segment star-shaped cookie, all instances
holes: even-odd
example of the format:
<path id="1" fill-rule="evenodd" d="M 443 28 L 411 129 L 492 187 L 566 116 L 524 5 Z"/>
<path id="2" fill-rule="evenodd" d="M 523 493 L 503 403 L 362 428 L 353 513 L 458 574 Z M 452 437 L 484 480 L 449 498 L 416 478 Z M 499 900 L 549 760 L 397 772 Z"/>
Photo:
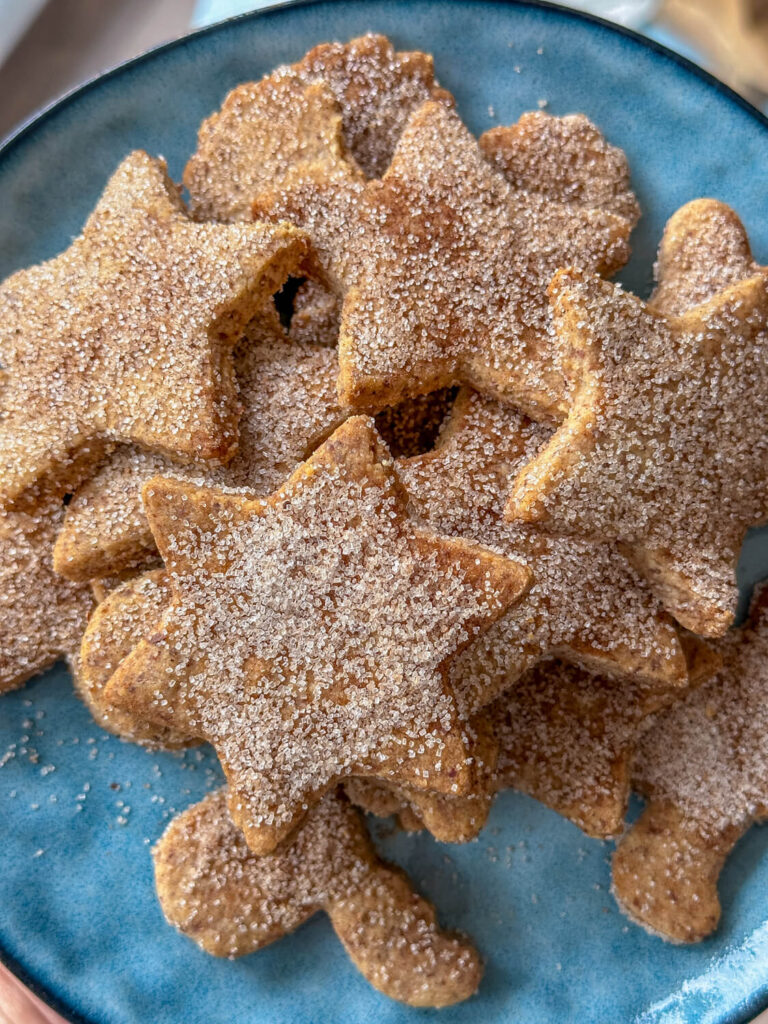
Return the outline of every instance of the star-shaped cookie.
<path id="1" fill-rule="evenodd" d="M 576 537 L 554 537 L 526 524 L 505 523 L 502 516 L 509 478 L 522 469 L 551 436 L 551 428 L 530 422 L 518 411 L 465 389 L 461 392 L 434 451 L 396 464 L 417 515 L 432 529 L 450 535 L 463 536 L 528 565 L 535 578 L 526 596 L 452 661 L 451 678 L 470 708 L 476 709 L 482 701 L 513 686 L 526 670 L 541 660 L 556 656 L 605 673 L 673 684 L 686 684 L 687 673 L 676 630 L 659 609 L 658 602 L 615 545 Z"/>
<path id="2" fill-rule="evenodd" d="M 195 487 L 179 480 L 156 478 L 144 486 L 144 500 L 150 525 L 171 579 L 174 601 L 151 638 L 141 641 L 112 676 L 104 694 L 115 705 L 213 743 L 231 787 L 231 812 L 255 852 L 268 852 L 287 834 L 309 806 L 348 774 L 370 775 L 449 792 L 463 792 L 471 782 L 470 741 L 445 676 L 445 661 L 519 597 L 529 584 L 529 570 L 465 540 L 440 538 L 421 529 L 406 516 L 406 498 L 371 420 L 355 416 L 339 428 L 270 499 Z"/>
<path id="3" fill-rule="evenodd" d="M 210 953 L 231 958 L 254 952 L 283 937 L 319 911 L 324 911 L 354 964 L 374 987 L 392 998 L 416 1007 L 443 1007 L 466 999 L 476 991 L 482 972 L 481 960 L 468 941 L 439 928 L 433 907 L 415 892 L 405 873 L 378 858 L 361 817 L 342 797 L 330 793 L 311 812 L 290 838 L 271 854 L 256 856 L 228 815 L 226 790 L 217 791 L 175 818 L 153 851 L 158 898 L 168 921 Z"/>
<path id="4" fill-rule="evenodd" d="M 735 843 L 751 824 L 768 817 L 768 589 L 764 585 L 755 595 L 748 624 L 728 634 L 714 646 L 723 658 L 723 668 L 713 679 L 655 718 L 640 744 L 633 770 L 633 784 L 648 799 L 645 811 L 619 845 L 613 859 L 613 889 L 621 907 L 637 924 L 674 942 L 698 941 L 715 930 L 721 915 L 716 880 Z"/>
<path id="5" fill-rule="evenodd" d="M 551 286 L 554 319 L 567 373 L 572 382 L 572 407 L 565 422 L 514 482 L 506 512 L 511 519 L 540 523 L 547 529 L 617 540 L 653 587 L 669 612 L 691 631 L 710 636 L 722 635 L 733 619 L 736 598 L 735 565 L 746 529 L 768 517 L 768 273 L 762 271 L 734 284 L 679 316 L 667 317 L 593 275 L 573 270 L 558 272 Z"/>
<path id="6" fill-rule="evenodd" d="M 546 287 L 556 268 L 571 264 L 610 274 L 626 261 L 631 221 L 608 210 L 555 201 L 540 192 L 517 190 L 485 159 L 477 143 L 454 111 L 439 103 L 427 102 L 411 115 L 383 179 L 362 184 L 351 175 L 329 182 L 322 176 L 305 175 L 299 182 L 264 193 L 253 206 L 255 216 L 293 220 L 311 235 L 319 270 L 343 298 L 339 345 L 341 402 L 371 412 L 459 381 L 541 417 L 560 419 L 567 409 L 563 378 L 551 343 Z"/>
<path id="7" fill-rule="evenodd" d="M 396 53 L 385 36 L 369 34 L 346 43 L 323 44 L 314 48 L 297 64 L 281 67 L 259 81 L 241 84 L 229 93 L 220 109 L 201 124 L 197 148 L 183 173 L 195 217 L 221 221 L 250 220 L 250 205 L 259 193 L 303 174 L 310 168 L 325 181 L 347 172 L 357 176 L 379 177 L 386 170 L 396 143 L 411 112 L 430 97 L 450 106 L 453 97 L 435 84 L 431 56 L 418 52 Z"/>
<path id="8" fill-rule="evenodd" d="M 296 267 L 306 251 L 305 238 L 290 225 L 197 225 L 188 219 L 176 188 L 167 177 L 164 164 L 137 150 L 121 163 L 80 235 L 65 252 L 46 263 L 16 273 L 0 287 L 0 356 L 5 372 L 0 391 L 0 503 L 9 503 L 46 478 L 62 493 L 76 485 L 84 467 L 102 455 L 107 441 L 129 441 L 181 458 L 228 458 L 236 451 L 238 409 L 230 351 L 250 319 Z"/>
<path id="9" fill-rule="evenodd" d="M 264 496 L 279 486 L 293 470 L 345 417 L 336 400 L 337 361 L 332 350 L 315 346 L 289 343 L 273 309 L 258 316 L 250 323 L 234 355 L 242 414 L 239 424 L 239 446 L 233 459 L 225 466 L 196 463 L 180 467 L 162 455 L 144 451 L 134 446 L 121 446 L 75 494 L 69 505 L 54 551 L 54 568 L 74 580 L 88 580 L 121 572 L 125 567 L 143 563 L 157 551 L 141 501 L 141 487 L 149 478 L 161 474 L 211 487 L 246 488 Z"/>
<path id="10" fill-rule="evenodd" d="M 1 512 L 0 517 L 0 693 L 13 689 L 61 658 L 78 649 L 93 602 L 89 587 L 72 583 L 54 573 L 52 562 L 52 546 L 64 514 L 62 500 L 54 495 L 35 496 L 30 508 Z"/>

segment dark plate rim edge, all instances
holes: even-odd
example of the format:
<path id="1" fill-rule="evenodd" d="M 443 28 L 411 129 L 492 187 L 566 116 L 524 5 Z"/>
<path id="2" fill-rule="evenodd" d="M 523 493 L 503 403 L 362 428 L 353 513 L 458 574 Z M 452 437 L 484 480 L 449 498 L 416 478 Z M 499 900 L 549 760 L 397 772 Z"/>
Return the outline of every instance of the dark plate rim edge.
<path id="1" fill-rule="evenodd" d="M 318 6 L 331 0 L 277 0 L 268 6 L 220 20 L 158 45 L 102 71 L 56 97 L 25 119 L 0 141 L 0 161 L 6 158 L 18 144 L 59 110 L 107 81 L 165 52 L 186 46 L 189 42 L 217 32 L 223 27 L 252 20 L 287 9 Z M 465 2 L 490 2 L 503 6 L 550 10 L 568 18 L 597 25 L 661 56 L 704 82 L 751 116 L 762 127 L 768 130 L 768 117 L 741 95 L 721 80 L 688 58 L 640 32 L 585 11 L 566 7 L 551 0 L 465 0 Z M 43 985 L 0 945 L 0 962 L 39 999 L 71 1024 L 97 1024 L 79 1014 Z M 748 1024 L 756 1013 L 768 1008 L 768 981 L 762 993 L 758 989 L 744 1000 L 744 1015 L 729 1017 L 731 1024 Z"/>

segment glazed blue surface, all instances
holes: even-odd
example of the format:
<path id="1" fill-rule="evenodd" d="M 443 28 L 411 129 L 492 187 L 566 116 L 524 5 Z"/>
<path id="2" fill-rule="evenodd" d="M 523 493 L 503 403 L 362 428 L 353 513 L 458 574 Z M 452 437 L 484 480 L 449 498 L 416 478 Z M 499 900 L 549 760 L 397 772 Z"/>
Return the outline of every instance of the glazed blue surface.
<path id="1" fill-rule="evenodd" d="M 198 122 L 218 105 L 228 89 L 329 38 L 345 39 L 370 29 L 385 32 L 401 47 L 433 51 L 440 79 L 457 97 L 459 110 L 475 132 L 515 119 L 543 99 L 554 114 L 583 110 L 628 154 L 644 215 L 634 237 L 635 253 L 621 280 L 642 294 L 649 292 L 654 251 L 665 219 L 682 203 L 698 195 L 714 195 L 736 206 L 749 227 L 758 259 L 768 262 L 768 129 L 738 101 L 668 56 L 613 30 L 565 12 L 522 4 L 334 1 L 237 20 L 169 47 L 102 79 L 49 112 L 0 152 L 0 275 L 58 252 L 78 230 L 114 167 L 133 146 L 165 155 L 176 178 L 194 147 Z M 347 961 L 327 922 L 320 916 L 278 945 L 235 963 L 213 960 L 165 925 L 154 897 L 149 849 L 172 814 L 194 802 L 221 777 L 209 753 L 149 754 L 100 732 L 73 694 L 67 673 L 60 667 L 0 701 L 0 953 L 71 1017 L 99 1024 L 298 1024 L 404 1024 L 436 1016 L 398 1006 L 372 991 Z M 379 844 L 434 899 L 446 924 L 469 931 L 488 962 L 479 997 L 439 1015 L 444 1024 L 640 1022 L 647 1024 L 719 1024 L 744 1020 L 763 1006 L 768 990 L 768 830 L 753 829 L 735 851 L 722 876 L 723 924 L 715 937 L 692 949 L 668 946 L 624 921 L 609 895 L 609 845 L 587 840 L 576 828 L 527 798 L 509 793 L 498 800 L 488 827 L 476 843 L 453 848 L 379 826 Z M 744 588 L 768 573 L 768 545 L 757 531 L 746 544 L 740 574 Z"/>

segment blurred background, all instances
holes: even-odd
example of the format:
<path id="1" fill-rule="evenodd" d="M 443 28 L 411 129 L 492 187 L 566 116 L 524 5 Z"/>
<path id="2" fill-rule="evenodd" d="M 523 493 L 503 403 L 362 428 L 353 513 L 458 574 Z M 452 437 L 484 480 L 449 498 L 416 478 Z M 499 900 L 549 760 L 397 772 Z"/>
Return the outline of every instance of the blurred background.
<path id="1" fill-rule="evenodd" d="M 150 47 L 221 18 L 274 4 L 274 0 L 61 0 L 0 0 L 0 137 L 4 137 L 38 109 L 91 76 Z M 573 0 L 566 5 L 588 10 L 647 34 L 700 63 L 763 109 L 768 110 L 768 0 Z"/>

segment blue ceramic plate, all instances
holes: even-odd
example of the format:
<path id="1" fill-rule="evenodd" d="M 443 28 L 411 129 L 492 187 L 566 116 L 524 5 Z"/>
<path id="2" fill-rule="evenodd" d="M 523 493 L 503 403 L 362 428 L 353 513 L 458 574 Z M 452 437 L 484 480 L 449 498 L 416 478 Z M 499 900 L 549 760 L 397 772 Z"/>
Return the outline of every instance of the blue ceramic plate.
<path id="1" fill-rule="evenodd" d="M 635 254 L 622 280 L 643 295 L 649 292 L 654 251 L 667 216 L 696 195 L 714 195 L 737 207 L 749 227 L 758 258 L 768 262 L 768 122 L 719 84 L 668 52 L 595 21 L 560 9 L 528 3 L 337 0 L 274 10 L 219 25 L 147 55 L 91 83 L 38 117 L 0 150 L 0 276 L 59 252 L 77 232 L 117 162 L 134 146 L 165 155 L 176 177 L 195 146 L 197 126 L 232 86 L 294 59 L 319 41 L 375 30 L 389 34 L 400 47 L 433 51 L 440 79 L 456 96 L 460 112 L 477 134 L 546 100 L 551 112 L 585 111 L 628 154 L 645 215 L 634 237 Z M 213 960 L 165 925 L 154 897 L 149 849 L 173 813 L 196 801 L 220 778 L 210 754 L 151 755 L 100 732 L 73 694 L 66 670 L 59 667 L 0 701 L 0 955 L 67 1018 L 101 1024 L 232 1024 L 347 1024 L 409 1022 L 430 1015 L 394 1004 L 372 990 L 348 963 L 326 920 L 320 916 L 272 948 L 234 963 Z M 672 948 L 629 924 L 616 910 L 609 889 L 610 845 L 587 840 L 576 828 L 527 798 L 507 792 L 498 802 L 480 840 L 465 847 L 440 846 L 428 838 L 379 829 L 380 847 L 409 871 L 449 924 L 471 933 L 488 962 L 479 997 L 441 1014 L 443 1023 L 473 1022 L 733 1022 L 749 1019 L 768 999 L 768 830 L 752 830 L 740 844 L 722 876 L 723 922 L 716 936 L 694 948 Z M 744 590 L 768 572 L 768 544 L 756 532 L 747 543 L 740 572 Z"/>

